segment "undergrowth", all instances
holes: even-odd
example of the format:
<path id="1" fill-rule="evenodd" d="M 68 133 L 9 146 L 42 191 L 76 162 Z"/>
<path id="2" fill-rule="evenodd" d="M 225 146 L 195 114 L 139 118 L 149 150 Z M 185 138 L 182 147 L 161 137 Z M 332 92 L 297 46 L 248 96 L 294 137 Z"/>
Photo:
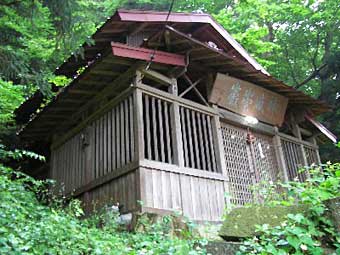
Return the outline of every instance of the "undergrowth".
<path id="1" fill-rule="evenodd" d="M 285 183 L 270 183 L 260 185 L 256 193 L 261 195 L 261 201 L 268 206 L 274 206 L 279 205 L 284 206 L 288 206 L 296 204 L 307 204 L 309 209 L 305 214 L 289 214 L 286 219 L 280 226 L 272 227 L 268 225 L 257 226 L 257 231 L 258 235 L 252 238 L 245 240 L 237 255 L 256 254 L 267 255 L 271 254 L 276 255 L 299 255 L 306 254 L 317 255 L 326 254 L 326 249 L 331 249 L 336 254 L 340 254 L 340 235 L 327 215 L 328 209 L 324 201 L 340 197 L 340 163 L 332 164 L 328 163 L 320 166 L 313 166 L 300 171 L 309 171 L 309 178 L 303 183 L 296 181 Z"/>
<path id="2" fill-rule="evenodd" d="M 179 238 L 170 234 L 168 230 L 169 219 L 164 219 L 156 224 L 150 225 L 143 233 L 135 233 L 118 230 L 113 214 L 112 221 L 98 227 L 102 216 L 98 215 L 84 219 L 79 200 L 72 201 L 68 206 L 64 207 L 57 201 L 49 201 L 48 206 L 44 194 L 48 194 L 46 182 L 35 180 L 23 174 L 16 172 L 0 164 L 0 254 L 40 254 L 65 254 L 69 255 L 76 254 L 112 254 L 116 255 L 123 254 L 163 254 L 194 255 L 205 254 L 203 247 L 204 241 L 196 239 L 193 235 L 189 235 L 185 238 Z"/>

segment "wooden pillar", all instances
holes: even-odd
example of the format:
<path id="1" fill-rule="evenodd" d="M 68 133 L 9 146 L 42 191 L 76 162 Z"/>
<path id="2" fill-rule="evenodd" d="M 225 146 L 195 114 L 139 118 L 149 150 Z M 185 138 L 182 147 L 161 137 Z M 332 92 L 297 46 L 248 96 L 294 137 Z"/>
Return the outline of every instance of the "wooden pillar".
<path id="1" fill-rule="evenodd" d="M 316 152 L 317 162 L 318 160 L 317 164 L 321 164 L 321 160 L 319 152 L 319 147 L 316 140 L 315 136 L 313 136 L 310 138 L 310 142 L 314 144 L 316 146 L 315 150 Z"/>
<path id="2" fill-rule="evenodd" d="M 143 115 L 143 109 L 142 92 L 139 88 L 135 88 L 133 92 L 134 112 L 134 133 L 135 145 L 134 160 L 138 162 L 139 162 L 144 159 L 144 136 Z M 140 71 L 136 71 L 136 77 L 134 83 L 136 85 L 140 84 L 142 75 Z"/>
<path id="3" fill-rule="evenodd" d="M 216 115 L 214 115 L 213 120 L 213 135 L 214 147 L 216 156 L 216 160 L 218 171 L 227 177 L 225 159 L 223 141 L 222 137 L 220 119 L 219 120 L 218 110 L 216 105 L 212 106 L 216 111 Z"/>
<path id="4" fill-rule="evenodd" d="M 181 167 L 184 167 L 184 159 L 183 144 L 182 135 L 181 124 L 179 104 L 177 102 L 173 102 L 170 109 L 170 117 L 172 130 L 171 131 L 172 138 L 173 144 L 173 148 L 174 164 L 175 164 Z M 172 83 L 170 87 L 169 88 L 169 92 L 175 95 L 177 95 L 178 91 L 177 90 L 177 80 L 174 78 L 172 78 Z"/>
<path id="5" fill-rule="evenodd" d="M 275 152 L 279 168 L 283 174 L 283 180 L 287 182 L 288 180 L 289 182 L 288 169 L 285 160 L 284 155 L 281 138 L 280 138 L 278 129 L 279 128 L 275 127 L 275 134 L 273 138 L 273 142 L 275 150 Z"/>
<path id="6" fill-rule="evenodd" d="M 212 122 L 213 141 L 216 157 L 217 168 L 220 173 L 227 178 L 227 181 L 224 181 L 224 189 L 229 195 L 230 193 L 229 182 L 229 178 L 226 167 L 224 148 L 222 134 L 221 127 L 220 118 L 218 114 L 218 107 L 214 104 L 213 107 L 216 111 L 216 113 L 213 118 Z M 230 196 L 224 198 L 227 206 L 228 209 L 231 203 L 230 198 Z"/>
<path id="7" fill-rule="evenodd" d="M 296 123 L 294 123 L 293 126 L 293 132 L 299 140 L 300 141 L 302 141 L 302 136 L 300 128 L 298 124 Z M 304 146 L 301 142 L 300 144 L 300 149 L 302 157 L 303 163 L 304 166 L 308 166 L 308 163 L 305 151 Z"/>
<path id="8" fill-rule="evenodd" d="M 134 114 L 133 118 L 134 126 L 134 161 L 139 163 L 136 165 L 140 165 L 140 163 L 144 158 L 144 135 L 143 112 L 143 104 L 142 91 L 138 88 L 135 87 L 133 91 L 133 110 Z M 144 170 L 139 166 L 136 173 L 136 197 L 135 206 L 138 212 L 142 212 L 143 208 L 143 201 L 146 198 L 144 186 L 145 184 L 145 174 Z M 135 81 L 133 85 L 140 85 L 142 82 L 142 74 L 140 71 L 136 71 Z"/>

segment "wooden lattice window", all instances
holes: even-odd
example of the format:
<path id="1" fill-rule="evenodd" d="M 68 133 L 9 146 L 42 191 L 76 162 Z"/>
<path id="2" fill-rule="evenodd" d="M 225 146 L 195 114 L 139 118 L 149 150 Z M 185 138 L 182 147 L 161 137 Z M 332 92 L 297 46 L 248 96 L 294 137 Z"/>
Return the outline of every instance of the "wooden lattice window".
<path id="1" fill-rule="evenodd" d="M 251 143 L 247 143 L 247 130 L 243 128 L 239 128 L 225 123 L 222 123 L 221 129 L 225 155 L 226 169 L 229 180 L 229 189 L 231 197 L 231 203 L 235 205 L 242 205 L 253 202 L 254 198 L 258 198 L 252 191 L 252 186 L 253 186 L 263 181 L 276 181 L 278 174 L 278 169 L 272 139 L 271 137 L 265 135 L 253 133 L 255 136 L 255 140 Z"/>
<path id="2" fill-rule="evenodd" d="M 283 139 L 282 140 L 282 146 L 284 157 L 285 162 L 287 167 L 287 171 L 288 179 L 291 180 L 295 180 L 297 179 L 302 182 L 306 180 L 306 173 L 304 172 L 300 172 L 299 169 L 304 165 L 303 158 L 302 149 L 301 145 L 295 142 L 289 140 Z"/>

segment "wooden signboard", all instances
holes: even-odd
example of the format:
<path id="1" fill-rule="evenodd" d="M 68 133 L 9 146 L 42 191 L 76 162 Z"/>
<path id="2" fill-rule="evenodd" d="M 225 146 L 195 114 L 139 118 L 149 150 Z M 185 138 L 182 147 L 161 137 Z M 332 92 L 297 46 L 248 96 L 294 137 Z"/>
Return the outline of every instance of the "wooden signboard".
<path id="1" fill-rule="evenodd" d="M 283 122 L 288 102 L 287 98 L 276 93 L 272 92 L 252 83 L 218 73 L 217 75 L 210 94 L 209 101 L 210 102 L 237 113 L 246 116 L 252 116 L 264 122 L 274 125 L 281 126 Z"/>

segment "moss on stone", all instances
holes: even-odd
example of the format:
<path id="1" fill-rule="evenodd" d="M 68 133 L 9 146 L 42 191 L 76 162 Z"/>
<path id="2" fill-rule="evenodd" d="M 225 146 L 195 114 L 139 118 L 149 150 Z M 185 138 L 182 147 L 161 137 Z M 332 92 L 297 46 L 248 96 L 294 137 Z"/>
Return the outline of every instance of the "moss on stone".
<path id="1" fill-rule="evenodd" d="M 267 224 L 271 226 L 277 226 L 284 221 L 287 215 L 290 214 L 304 213 L 308 208 L 307 206 L 303 205 L 299 205 L 295 206 L 284 206 L 268 207 L 264 206 L 242 207 L 233 209 L 230 213 L 225 216 L 225 219 L 220 231 L 220 236 L 227 240 L 240 239 L 238 238 L 250 237 L 256 235 L 256 225 L 260 225 Z"/>
<path id="2" fill-rule="evenodd" d="M 334 225 L 336 229 L 336 231 L 340 233 L 340 197 L 336 197 L 338 198 L 330 199 L 325 201 L 325 204 L 328 210 L 327 211 L 326 215 L 330 218 Z"/>

